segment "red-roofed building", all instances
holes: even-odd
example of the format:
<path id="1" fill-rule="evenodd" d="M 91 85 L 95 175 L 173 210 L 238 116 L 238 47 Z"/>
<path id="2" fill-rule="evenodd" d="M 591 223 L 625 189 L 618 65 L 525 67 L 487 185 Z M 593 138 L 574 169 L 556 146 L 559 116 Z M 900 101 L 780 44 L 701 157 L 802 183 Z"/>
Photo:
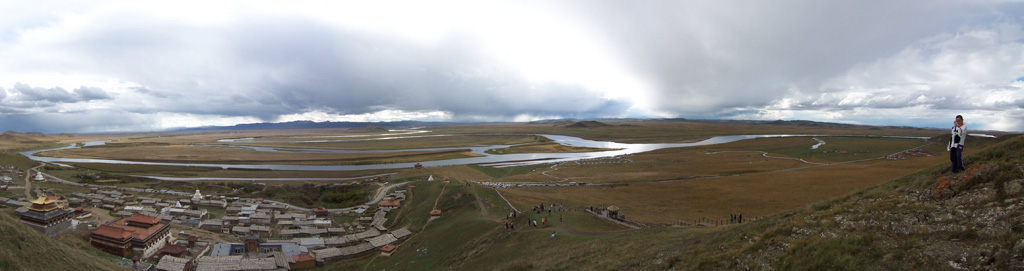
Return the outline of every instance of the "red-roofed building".
<path id="1" fill-rule="evenodd" d="M 133 253 L 144 258 L 148 258 L 152 256 L 167 243 L 173 242 L 174 238 L 170 235 L 170 221 L 138 214 L 134 214 L 133 216 L 119 220 L 107 225 L 103 225 L 91 232 L 90 243 L 95 247 L 112 254 L 127 257 Z"/>
<path id="2" fill-rule="evenodd" d="M 400 202 L 396 200 L 383 200 L 379 203 L 379 207 L 386 208 L 398 208 L 400 204 Z"/>
<path id="3" fill-rule="evenodd" d="M 131 244 L 130 242 L 132 233 L 121 228 L 113 227 L 105 225 L 101 225 L 100 227 L 92 231 L 90 237 L 93 246 L 108 253 L 124 257 L 129 255 Z"/>
<path id="4" fill-rule="evenodd" d="M 438 209 L 435 209 L 430 212 L 430 216 L 441 216 L 442 211 Z"/>
<path id="5" fill-rule="evenodd" d="M 299 254 L 292 257 L 295 262 L 290 264 L 290 269 L 295 270 L 293 269 L 312 268 L 316 266 L 316 257 L 311 253 L 302 253 L 304 254 Z"/>
<path id="6" fill-rule="evenodd" d="M 382 257 L 383 256 L 390 256 L 397 247 L 398 246 L 396 246 L 392 244 L 388 244 L 380 248 Z"/>
<path id="7" fill-rule="evenodd" d="M 159 223 L 162 220 L 159 218 L 139 214 L 135 213 L 130 217 L 124 219 L 124 221 L 137 227 L 147 227 L 147 225 L 151 225 Z"/>
<path id="8" fill-rule="evenodd" d="M 73 211 L 67 208 L 66 204 L 57 201 L 58 197 L 48 196 L 40 197 L 35 200 L 30 201 L 31 205 L 22 208 L 18 208 L 15 212 L 20 216 L 22 223 L 46 235 L 54 235 L 70 228 Z"/>
<path id="9" fill-rule="evenodd" d="M 156 254 L 157 258 L 164 256 L 169 255 L 181 258 L 185 257 L 187 251 L 185 247 L 174 245 L 168 244 L 159 249 Z"/>
<path id="10" fill-rule="evenodd" d="M 328 209 L 321 207 L 319 208 L 314 208 L 312 209 L 313 213 L 319 217 L 326 217 L 330 214 L 329 213 Z"/>

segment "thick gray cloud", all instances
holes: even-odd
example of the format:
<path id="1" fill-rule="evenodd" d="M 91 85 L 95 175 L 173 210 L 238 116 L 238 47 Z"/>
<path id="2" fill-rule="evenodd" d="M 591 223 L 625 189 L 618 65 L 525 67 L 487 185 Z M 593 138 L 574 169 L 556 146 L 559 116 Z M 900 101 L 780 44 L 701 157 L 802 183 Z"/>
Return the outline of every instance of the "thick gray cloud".
<path id="1" fill-rule="evenodd" d="M 593 2 L 451 3 L 443 1 L 426 5 L 413 14 L 374 6 L 334 7 L 329 2 L 306 6 L 234 6 L 197 9 L 110 3 L 51 9 L 0 3 L 0 10 L 25 10 L 17 14 L 0 11 L 0 104 L 1 125 L 23 125 L 44 121 L 52 124 L 42 132 L 164 129 L 170 127 L 300 119 L 306 116 L 323 116 L 322 120 L 342 120 L 352 116 L 373 116 L 388 113 L 445 120 L 528 120 L 537 118 L 660 117 L 775 119 L 805 119 L 859 123 L 904 125 L 898 121 L 874 116 L 879 112 L 902 115 L 901 119 L 943 127 L 947 121 L 937 117 L 966 112 L 990 129 L 1024 130 L 1020 117 L 1024 69 L 1024 41 L 1021 4 L 948 1 L 773 1 L 769 2 L 695 1 Z M 617 84 L 631 77 L 639 83 Z"/>
<path id="2" fill-rule="evenodd" d="M 152 96 L 149 104 L 125 104 L 123 109 L 138 113 L 150 113 L 163 111 L 232 116 L 253 116 L 269 122 L 281 115 L 320 110 L 338 114 L 360 114 L 391 108 L 409 111 L 447 111 L 455 115 L 486 116 L 493 118 L 510 118 L 522 113 L 571 117 L 614 116 L 629 106 L 617 101 L 604 99 L 577 85 L 556 83 L 529 84 L 515 69 L 498 64 L 478 53 L 479 47 L 470 38 L 454 36 L 435 46 L 417 46 L 381 35 L 342 30 L 313 20 L 298 18 L 257 19 L 227 26 L 197 29 L 186 26 L 127 23 L 123 18 L 89 26 L 93 31 L 53 46 L 64 52 L 71 52 L 84 59 L 71 65 L 91 65 L 96 62 L 111 62 L 119 65 L 95 66 L 101 72 L 125 77 L 140 85 L 126 88 L 132 92 Z M 96 93 L 84 88 L 71 93 L 56 87 L 48 92 L 19 85 L 14 89 L 55 102 L 66 102 L 77 97 L 94 99 Z M 200 41 L 187 40 L 181 33 L 200 33 Z M 170 31 L 152 31 L 153 27 Z"/>
<path id="3" fill-rule="evenodd" d="M 93 101 L 108 100 L 113 99 L 104 90 L 99 88 L 82 86 L 71 91 L 66 90 L 60 87 L 45 88 L 39 87 L 33 87 L 29 85 L 20 83 L 16 83 L 13 87 L 8 89 L 0 88 L 0 110 L 7 112 L 23 112 L 32 111 L 32 109 L 53 110 L 55 106 Z"/>
<path id="4" fill-rule="evenodd" d="M 14 84 L 14 87 L 8 90 L 13 94 L 12 98 L 22 102 L 39 102 L 51 104 L 60 103 L 72 103 L 96 100 L 101 100 L 110 99 L 110 97 L 106 92 L 99 88 L 82 86 L 72 91 L 68 91 L 60 87 L 46 88 L 36 87 L 32 87 L 26 84 Z"/>
<path id="5" fill-rule="evenodd" d="M 660 93 L 660 109 L 684 114 L 691 113 L 703 114 L 740 106 L 769 105 L 793 88 L 821 91 L 820 84 L 862 62 L 890 56 L 916 41 L 941 33 L 947 33 L 962 25 L 974 23 L 979 20 L 989 20 L 990 6 L 950 3 L 943 1 L 759 1 L 751 2 L 715 1 L 678 1 L 630 2 L 607 1 L 600 5 L 586 4 L 582 5 L 607 32 L 609 39 L 628 55 L 633 68 L 641 71 Z"/>

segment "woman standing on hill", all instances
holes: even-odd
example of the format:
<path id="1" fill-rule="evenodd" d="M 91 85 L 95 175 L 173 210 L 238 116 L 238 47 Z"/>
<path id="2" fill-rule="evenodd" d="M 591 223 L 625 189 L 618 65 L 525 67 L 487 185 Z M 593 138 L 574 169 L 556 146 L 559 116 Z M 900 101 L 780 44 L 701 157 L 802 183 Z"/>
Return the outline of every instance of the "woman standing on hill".
<path id="1" fill-rule="evenodd" d="M 965 126 L 963 122 L 963 118 L 961 115 L 957 115 L 954 122 L 951 132 L 951 140 L 947 148 L 950 153 L 950 157 L 952 165 L 952 172 L 956 173 L 964 171 L 965 169 L 962 157 L 962 153 L 964 148 L 964 141 L 967 135 Z"/>

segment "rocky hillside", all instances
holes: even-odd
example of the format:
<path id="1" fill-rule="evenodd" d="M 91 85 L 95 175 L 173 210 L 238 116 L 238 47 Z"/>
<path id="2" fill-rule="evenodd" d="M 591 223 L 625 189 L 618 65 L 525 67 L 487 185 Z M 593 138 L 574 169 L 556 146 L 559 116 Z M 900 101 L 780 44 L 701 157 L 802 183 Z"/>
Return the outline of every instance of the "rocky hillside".
<path id="1" fill-rule="evenodd" d="M 1016 137 L 997 144 L 965 159 L 970 170 L 959 174 L 950 174 L 948 165 L 941 165 L 838 199 L 821 203 L 716 233 L 694 240 L 697 245 L 692 256 L 680 256 L 692 269 L 760 270 L 1024 270 L 1024 154 L 1024 137 Z"/>

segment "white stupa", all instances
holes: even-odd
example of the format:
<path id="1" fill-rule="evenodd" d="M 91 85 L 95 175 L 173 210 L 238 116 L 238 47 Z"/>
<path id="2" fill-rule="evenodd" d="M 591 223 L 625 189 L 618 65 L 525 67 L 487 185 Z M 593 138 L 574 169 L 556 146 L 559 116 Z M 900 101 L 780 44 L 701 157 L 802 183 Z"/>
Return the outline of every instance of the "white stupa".
<path id="1" fill-rule="evenodd" d="M 194 202 L 197 202 L 203 199 L 203 195 L 201 194 L 199 189 L 198 188 L 192 198 L 193 203 Z"/>
<path id="2" fill-rule="evenodd" d="M 434 181 L 434 177 L 433 179 L 432 175 L 430 175 L 427 180 L 428 181 Z"/>
<path id="3" fill-rule="evenodd" d="M 45 181 L 45 177 L 43 176 L 41 172 L 37 171 L 37 173 L 35 177 L 34 178 L 35 181 Z"/>

